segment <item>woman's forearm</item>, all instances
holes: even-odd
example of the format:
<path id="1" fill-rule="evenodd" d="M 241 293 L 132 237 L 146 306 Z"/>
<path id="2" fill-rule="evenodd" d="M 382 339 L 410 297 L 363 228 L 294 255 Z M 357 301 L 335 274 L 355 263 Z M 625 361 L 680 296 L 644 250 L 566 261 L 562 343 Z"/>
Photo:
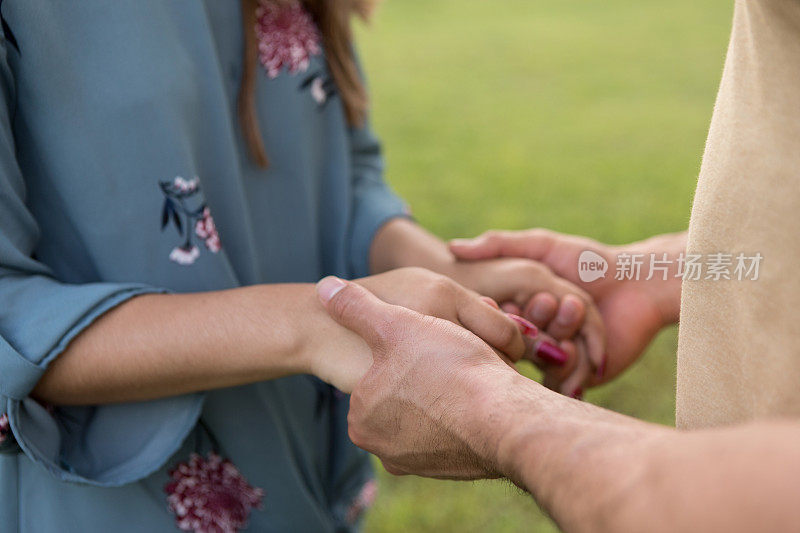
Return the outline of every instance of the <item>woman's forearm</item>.
<path id="1" fill-rule="evenodd" d="M 488 271 L 483 271 L 468 262 L 461 262 L 454 256 L 445 242 L 414 222 L 404 218 L 398 218 L 388 222 L 380 229 L 373 242 L 370 254 L 371 273 L 375 274 L 399 268 L 410 267 L 420 267 L 449 277 L 465 287 L 488 295 L 485 278 Z"/>
<path id="2" fill-rule="evenodd" d="M 526 385 L 504 400 L 507 415 L 499 428 L 498 461 L 504 471 L 520 485 L 528 489 L 565 531 L 720 531 L 793 530 L 800 527 L 800 512 L 794 500 L 800 491 L 800 426 L 795 422 L 777 422 L 691 432 L 680 432 L 670 428 L 649 424 L 586 404 L 563 398 L 541 388 Z"/>
<path id="3" fill-rule="evenodd" d="M 396 218 L 388 222 L 379 230 L 374 239 L 370 252 L 370 266 L 372 275 L 398 268 L 409 267 L 420 267 L 448 275 L 456 261 L 454 257 L 443 241 L 412 221 L 402 218 Z"/>
<path id="4" fill-rule="evenodd" d="M 152 399 L 197 391 L 234 386 L 301 373 L 317 372 L 329 379 L 339 379 L 338 371 L 317 365 L 317 357 L 328 350 L 341 350 L 340 357 L 355 356 L 354 352 L 365 351 L 362 340 L 335 324 L 318 304 L 312 284 L 284 284 L 280 285 L 263 285 L 206 293 L 138 296 L 108 312 L 74 339 L 67 348 L 50 366 L 32 394 L 39 399 L 54 404 L 94 404 Z M 353 369 L 344 364 L 341 373 Z"/>

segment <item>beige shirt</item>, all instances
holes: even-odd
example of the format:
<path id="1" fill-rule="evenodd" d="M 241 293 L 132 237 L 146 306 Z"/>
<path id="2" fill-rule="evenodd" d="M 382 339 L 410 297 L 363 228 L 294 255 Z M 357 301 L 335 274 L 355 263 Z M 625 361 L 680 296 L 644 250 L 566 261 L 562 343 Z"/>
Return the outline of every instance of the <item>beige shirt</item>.
<path id="1" fill-rule="evenodd" d="M 713 426 L 775 416 L 800 416 L 800 0 L 737 0 L 731 40 L 705 151 L 690 224 L 688 254 L 732 253 L 763 254 L 758 281 L 684 281 L 678 354 L 677 425 L 683 428 Z"/>

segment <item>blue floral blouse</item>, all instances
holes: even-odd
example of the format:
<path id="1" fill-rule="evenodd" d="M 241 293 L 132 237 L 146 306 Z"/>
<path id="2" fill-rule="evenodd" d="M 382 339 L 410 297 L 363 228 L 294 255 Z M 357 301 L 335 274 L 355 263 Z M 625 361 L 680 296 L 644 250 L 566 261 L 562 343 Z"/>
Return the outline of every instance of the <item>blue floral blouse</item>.
<path id="1" fill-rule="evenodd" d="M 380 144 L 368 128 L 349 129 L 326 66 L 317 28 L 299 4 L 280 10 L 263 3 L 256 13 L 260 60 L 256 102 L 262 133 L 271 164 L 267 171 L 255 166 L 248 156 L 236 117 L 236 99 L 242 68 L 241 3 L 230 0 L 5 0 L 0 3 L 4 35 L 0 49 L 0 532 L 98 532 L 226 531 L 249 527 L 250 531 L 349 531 L 374 495 L 367 457 L 346 438 L 346 398 L 312 377 L 303 376 L 147 402 L 87 407 L 48 407 L 28 397 L 43 372 L 75 336 L 110 308 L 142 293 L 209 291 L 259 283 L 312 282 L 327 274 L 352 277 L 368 275 L 368 250 L 376 230 L 390 218 L 403 215 L 405 207 L 383 182 Z"/>

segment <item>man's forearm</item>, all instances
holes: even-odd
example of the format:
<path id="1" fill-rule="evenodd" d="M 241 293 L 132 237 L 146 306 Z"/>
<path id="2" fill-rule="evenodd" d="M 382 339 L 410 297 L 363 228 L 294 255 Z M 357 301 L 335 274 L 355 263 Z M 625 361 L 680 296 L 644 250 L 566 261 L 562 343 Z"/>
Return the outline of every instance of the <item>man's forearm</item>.
<path id="1" fill-rule="evenodd" d="M 679 432 L 673 429 L 646 423 L 554 394 L 519 377 L 491 407 L 493 415 L 481 410 L 480 420 L 492 421 L 495 441 L 496 460 L 501 471 L 532 494 L 565 531 L 724 531 L 793 530 L 800 527 L 800 511 L 794 502 L 800 490 L 800 425 L 794 422 L 771 423 L 693 432 Z"/>

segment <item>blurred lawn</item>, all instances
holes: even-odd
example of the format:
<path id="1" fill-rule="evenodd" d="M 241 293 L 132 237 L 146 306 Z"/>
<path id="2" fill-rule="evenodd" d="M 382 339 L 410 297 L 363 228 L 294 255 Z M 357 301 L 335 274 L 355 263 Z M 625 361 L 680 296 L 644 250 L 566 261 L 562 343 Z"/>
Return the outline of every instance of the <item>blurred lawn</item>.
<path id="1" fill-rule="evenodd" d="M 386 0 L 370 29 L 359 29 L 360 50 L 369 73 L 376 128 L 386 142 L 389 181 L 411 203 L 418 221 L 443 237 L 472 236 L 488 228 L 522 228 L 541 226 L 621 243 L 685 227 L 727 41 L 733 3 L 720 0 L 604 0 Z M 440 532 L 551 531 L 554 527 L 529 498 L 504 482 L 457 483 L 393 477 L 381 473 L 381 496 L 367 520 L 367 532 L 434 531 Z M 646 420 L 673 423 L 676 336 L 672 329 L 659 337 L 639 364 L 615 383 L 588 393 L 587 400 Z"/>

